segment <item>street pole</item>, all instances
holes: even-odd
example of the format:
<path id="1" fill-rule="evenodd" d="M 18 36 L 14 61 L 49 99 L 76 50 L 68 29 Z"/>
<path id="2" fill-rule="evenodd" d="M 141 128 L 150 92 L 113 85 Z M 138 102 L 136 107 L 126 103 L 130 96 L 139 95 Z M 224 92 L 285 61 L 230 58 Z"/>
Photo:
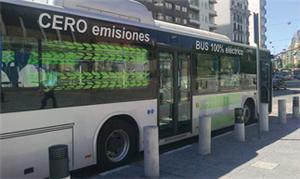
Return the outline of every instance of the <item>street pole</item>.
<path id="1" fill-rule="evenodd" d="M 260 127 L 261 119 L 260 109 L 261 93 L 261 83 L 260 76 L 261 78 L 260 69 L 260 50 L 259 52 L 260 44 L 260 14 L 258 13 L 254 13 L 254 40 L 256 44 L 256 60 L 257 78 L 257 98 L 258 116 L 258 135 L 260 139 L 261 137 L 261 129 L 260 131 L 261 125 Z"/>
<path id="2" fill-rule="evenodd" d="M 259 43 L 255 43 L 257 44 L 256 51 L 256 62 L 257 66 L 256 64 L 257 72 L 257 98 L 258 120 L 258 135 L 260 139 L 261 137 L 261 132 L 260 127 L 261 129 L 260 124 L 261 123 L 260 104 L 261 89 L 260 80 L 260 56 L 259 47 Z"/>

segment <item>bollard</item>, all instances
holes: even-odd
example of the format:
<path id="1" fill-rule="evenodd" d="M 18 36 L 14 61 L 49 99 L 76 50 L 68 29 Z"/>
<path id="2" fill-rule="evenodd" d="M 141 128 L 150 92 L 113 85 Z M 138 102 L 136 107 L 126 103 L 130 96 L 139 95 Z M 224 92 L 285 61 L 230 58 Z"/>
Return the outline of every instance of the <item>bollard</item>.
<path id="1" fill-rule="evenodd" d="M 199 122 L 199 138 L 198 149 L 198 153 L 202 155 L 206 155 L 211 153 L 211 117 L 209 116 L 203 116 L 205 117 L 200 117 Z"/>
<path id="2" fill-rule="evenodd" d="M 300 119 L 299 108 L 299 97 L 293 97 L 293 118 Z"/>
<path id="3" fill-rule="evenodd" d="M 269 131 L 269 118 L 268 114 L 269 116 L 268 109 L 268 103 L 260 103 L 259 116 L 259 122 L 260 130 L 261 132 L 265 132 Z"/>
<path id="4" fill-rule="evenodd" d="M 65 179 L 70 178 L 69 167 L 68 150 L 68 146 L 66 145 L 53 145 L 55 146 L 51 146 L 48 148 L 49 156 L 49 168 L 50 174 L 49 178 L 52 179 Z"/>
<path id="5" fill-rule="evenodd" d="M 286 101 L 285 99 L 281 99 L 279 100 L 278 101 L 278 116 L 281 124 L 285 124 L 287 122 L 286 109 Z"/>
<path id="6" fill-rule="evenodd" d="M 245 127 L 243 111 L 245 111 L 241 108 L 236 108 L 234 109 L 235 113 L 235 122 L 234 129 L 235 137 L 237 141 L 244 142 L 245 140 Z"/>
<path id="7" fill-rule="evenodd" d="M 146 177 L 159 177 L 160 173 L 159 168 L 159 146 L 158 131 L 158 127 L 156 126 L 145 126 L 144 129 L 144 173 Z"/>

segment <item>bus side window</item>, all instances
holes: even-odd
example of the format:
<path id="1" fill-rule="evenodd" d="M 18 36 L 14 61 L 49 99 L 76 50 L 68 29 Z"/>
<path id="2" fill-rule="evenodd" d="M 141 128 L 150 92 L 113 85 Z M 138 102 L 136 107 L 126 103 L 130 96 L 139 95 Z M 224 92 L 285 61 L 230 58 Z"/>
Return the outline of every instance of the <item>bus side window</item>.
<path id="1" fill-rule="evenodd" d="M 225 91 L 223 92 L 239 90 L 240 86 L 240 76 L 239 67 L 240 65 L 238 60 L 231 56 L 221 56 L 220 63 L 220 74 L 219 79 L 220 91 Z"/>
<path id="2" fill-rule="evenodd" d="M 197 54 L 196 65 L 196 89 L 198 93 L 210 93 L 217 92 L 219 87 L 218 84 L 218 70 L 219 62 L 218 57 L 214 55 L 204 54 Z"/>

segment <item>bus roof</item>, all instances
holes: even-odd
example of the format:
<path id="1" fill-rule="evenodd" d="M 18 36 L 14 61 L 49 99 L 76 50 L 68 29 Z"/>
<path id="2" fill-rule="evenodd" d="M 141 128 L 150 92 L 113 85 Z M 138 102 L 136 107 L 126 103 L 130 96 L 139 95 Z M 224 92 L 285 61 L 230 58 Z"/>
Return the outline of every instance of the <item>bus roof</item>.
<path id="1" fill-rule="evenodd" d="M 0 2 L 4 2 L 12 4 L 20 5 L 48 10 L 51 10 L 64 13 L 82 16 L 84 17 L 108 21 L 129 25 L 152 29 L 156 30 L 178 34 L 183 34 L 187 36 L 191 36 L 196 38 L 200 38 L 212 40 L 226 43 L 238 46 L 251 47 L 251 46 L 244 44 L 233 42 L 226 36 L 221 34 L 188 27 L 184 26 L 156 20 L 153 20 L 151 12 L 147 10 L 145 6 L 140 3 L 133 0 L 83 0 L 85 1 L 79 0 L 0 0 Z M 124 7 L 127 7 L 125 12 Z"/>
<path id="2" fill-rule="evenodd" d="M 161 28 L 161 29 L 165 29 L 170 32 L 177 33 L 179 32 L 184 34 L 187 35 L 192 35 L 204 38 L 218 39 L 219 40 L 226 41 L 230 42 L 230 40 L 227 36 L 220 34 L 215 33 L 203 30 L 193 28 L 184 26 L 171 23 L 155 20 L 155 24 Z"/>

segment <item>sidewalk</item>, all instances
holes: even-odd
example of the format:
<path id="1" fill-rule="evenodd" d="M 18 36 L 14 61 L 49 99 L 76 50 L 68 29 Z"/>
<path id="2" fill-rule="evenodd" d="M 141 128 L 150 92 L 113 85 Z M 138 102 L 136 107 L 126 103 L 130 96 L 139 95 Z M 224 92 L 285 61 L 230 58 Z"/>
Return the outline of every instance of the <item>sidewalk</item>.
<path id="1" fill-rule="evenodd" d="M 291 178 L 300 179 L 300 120 L 294 119 L 288 114 L 288 123 L 285 125 L 280 125 L 275 115 L 277 111 L 270 115 L 270 132 L 265 133 L 259 138 L 258 132 L 256 124 L 246 128 L 246 142 L 242 143 L 235 141 L 232 133 L 227 134 L 213 138 L 212 143 L 212 154 L 207 156 L 201 156 L 197 154 L 197 143 L 178 149 L 160 155 L 160 164 L 161 178 L 226 178 L 268 178 L 272 179 L 276 178 L 280 179 Z M 144 177 L 143 170 L 143 160 L 109 172 L 103 173 L 97 176 L 92 177 L 92 179 L 105 178 L 140 178 Z M 290 114 L 290 108 L 286 111 Z"/>

